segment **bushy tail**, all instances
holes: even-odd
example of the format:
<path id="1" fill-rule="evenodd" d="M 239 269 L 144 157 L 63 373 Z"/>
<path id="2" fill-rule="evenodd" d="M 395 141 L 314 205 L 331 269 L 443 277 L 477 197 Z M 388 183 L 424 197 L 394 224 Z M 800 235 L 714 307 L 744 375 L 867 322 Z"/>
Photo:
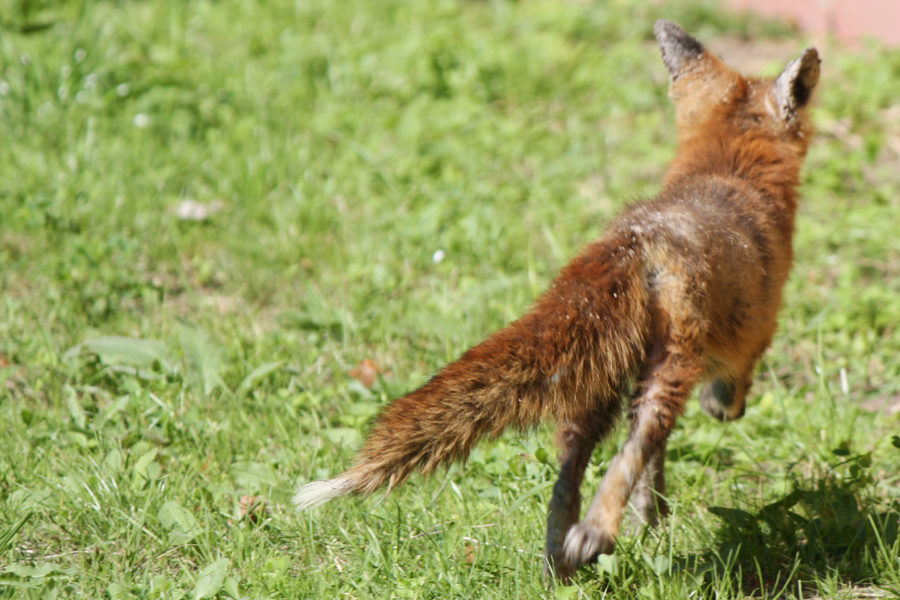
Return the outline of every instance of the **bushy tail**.
<path id="1" fill-rule="evenodd" d="M 599 405 L 608 407 L 610 420 L 616 418 L 619 393 L 641 362 L 648 324 L 647 291 L 640 273 L 635 243 L 630 239 L 614 237 L 595 242 L 561 272 L 548 291 L 539 298 L 531 312 L 472 348 L 419 389 L 390 403 L 378 418 L 353 467 L 333 479 L 306 484 L 293 499 L 302 510 L 347 493 L 371 493 L 386 484 L 390 489 L 400 484 L 418 467 L 426 475 L 440 465 L 466 458 L 475 444 L 486 436 L 495 437 L 511 426 L 526 430 L 546 418 L 570 420 Z"/>

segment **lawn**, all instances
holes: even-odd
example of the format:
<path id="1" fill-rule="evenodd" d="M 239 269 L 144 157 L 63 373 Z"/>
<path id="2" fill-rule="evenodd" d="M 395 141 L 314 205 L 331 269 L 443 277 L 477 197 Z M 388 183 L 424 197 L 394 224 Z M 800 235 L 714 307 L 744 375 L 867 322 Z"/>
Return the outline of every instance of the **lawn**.
<path id="1" fill-rule="evenodd" d="M 675 146 L 673 114 L 651 24 L 661 15 L 679 22 L 735 65 L 751 63 L 772 75 L 811 42 L 785 26 L 722 13 L 709 3 L 422 0 L 409 1 L 241 0 L 0 0 L 0 598 L 744 598 L 894 598 L 900 595 L 900 54 L 870 43 L 854 50 L 827 43 L 814 118 L 819 133 L 806 161 L 795 260 L 776 341 L 757 374 L 747 415 L 731 425 L 711 421 L 693 401 L 668 445 L 670 516 L 658 530 L 627 529 L 614 554 L 581 571 L 570 586 L 547 587 L 541 557 L 546 509 L 556 469 L 551 426 L 479 446 L 467 464 L 371 498 L 345 498 L 303 514 L 289 500 L 301 484 L 345 469 L 379 406 L 425 382 L 437 369 L 527 309 L 561 266 L 628 202 L 653 195 Z M 591 495 L 622 438 L 621 431 L 596 451 L 583 492 Z"/>

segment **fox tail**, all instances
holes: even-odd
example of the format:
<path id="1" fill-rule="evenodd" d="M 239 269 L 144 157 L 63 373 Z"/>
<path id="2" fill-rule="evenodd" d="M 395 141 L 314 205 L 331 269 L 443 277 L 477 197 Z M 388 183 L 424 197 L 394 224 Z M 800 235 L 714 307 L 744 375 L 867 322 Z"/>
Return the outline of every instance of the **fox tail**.
<path id="1" fill-rule="evenodd" d="M 495 437 L 511 426 L 525 431 L 545 419 L 572 420 L 598 407 L 605 408 L 611 421 L 619 416 L 620 396 L 642 361 L 649 323 L 647 289 L 640 271 L 637 245 L 632 238 L 612 236 L 596 242 L 566 266 L 529 313 L 466 352 L 420 388 L 391 402 L 381 413 L 351 468 L 334 478 L 305 484 L 293 500 L 302 511 L 348 493 L 370 494 L 386 484 L 389 490 L 404 482 L 416 468 L 427 475 L 441 465 L 466 458 L 476 443 L 484 437 Z"/>

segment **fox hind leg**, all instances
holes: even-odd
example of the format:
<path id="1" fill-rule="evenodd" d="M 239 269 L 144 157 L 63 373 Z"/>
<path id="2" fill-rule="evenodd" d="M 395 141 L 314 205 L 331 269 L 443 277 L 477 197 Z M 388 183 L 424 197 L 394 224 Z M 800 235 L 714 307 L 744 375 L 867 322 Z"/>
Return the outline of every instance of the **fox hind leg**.
<path id="1" fill-rule="evenodd" d="M 580 488 L 586 468 L 596 444 L 609 433 L 615 423 L 619 408 L 619 404 L 617 400 L 614 405 L 595 409 L 578 418 L 560 425 L 557 432 L 557 442 L 560 449 L 560 470 L 549 505 L 545 554 L 548 564 L 558 578 L 566 579 L 572 575 L 573 570 L 563 559 L 563 544 L 566 533 L 579 518 L 581 506 L 581 497 Z"/>
<path id="2" fill-rule="evenodd" d="M 657 471 L 648 475 L 651 487 L 657 478 L 662 482 L 662 464 L 666 441 L 678 417 L 683 411 L 685 403 L 702 370 L 697 359 L 693 355 L 668 353 L 651 366 L 639 386 L 639 392 L 631 407 L 632 421 L 629 436 L 620 452 L 614 457 L 584 518 L 569 529 L 563 544 L 564 559 L 569 569 L 591 561 L 600 553 L 611 553 L 628 500 L 646 468 L 659 467 Z"/>
<path id="3" fill-rule="evenodd" d="M 641 525 L 656 526 L 660 520 L 668 515 L 668 506 L 665 494 L 665 457 L 666 443 L 665 439 L 650 457 L 642 472 L 638 483 L 633 492 L 631 503 L 641 520 Z"/>

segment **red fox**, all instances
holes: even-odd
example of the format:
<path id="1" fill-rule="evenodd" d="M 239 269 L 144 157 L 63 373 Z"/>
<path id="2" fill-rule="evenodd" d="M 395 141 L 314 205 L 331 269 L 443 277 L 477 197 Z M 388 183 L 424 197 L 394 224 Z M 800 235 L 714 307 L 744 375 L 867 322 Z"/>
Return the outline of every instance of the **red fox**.
<path id="1" fill-rule="evenodd" d="M 667 439 L 697 382 L 707 381 L 699 396 L 704 410 L 722 421 L 742 417 L 755 365 L 772 340 L 783 287 L 790 270 L 799 173 L 812 133 L 805 111 L 819 77 L 820 59 L 811 47 L 774 79 L 745 78 L 729 68 L 675 23 L 660 19 L 653 28 L 671 78 L 669 94 L 675 105 L 679 147 L 657 198 L 632 206 L 561 271 L 530 312 L 463 354 L 419 389 L 390 403 L 378 418 L 353 467 L 333 479 L 306 484 L 293 499 L 302 510 L 346 493 L 370 493 L 386 485 L 389 490 L 404 482 L 416 468 L 426 475 L 454 460 L 464 459 L 480 438 L 497 436 L 510 426 L 525 430 L 548 418 L 557 421 L 560 469 L 549 505 L 545 558 L 556 577 L 569 578 L 577 567 L 611 551 L 629 498 L 647 524 L 665 515 L 664 460 Z M 583 475 L 595 445 L 611 431 L 622 408 L 622 396 L 629 395 L 630 434 L 611 463 L 585 516 L 579 521 Z"/>

